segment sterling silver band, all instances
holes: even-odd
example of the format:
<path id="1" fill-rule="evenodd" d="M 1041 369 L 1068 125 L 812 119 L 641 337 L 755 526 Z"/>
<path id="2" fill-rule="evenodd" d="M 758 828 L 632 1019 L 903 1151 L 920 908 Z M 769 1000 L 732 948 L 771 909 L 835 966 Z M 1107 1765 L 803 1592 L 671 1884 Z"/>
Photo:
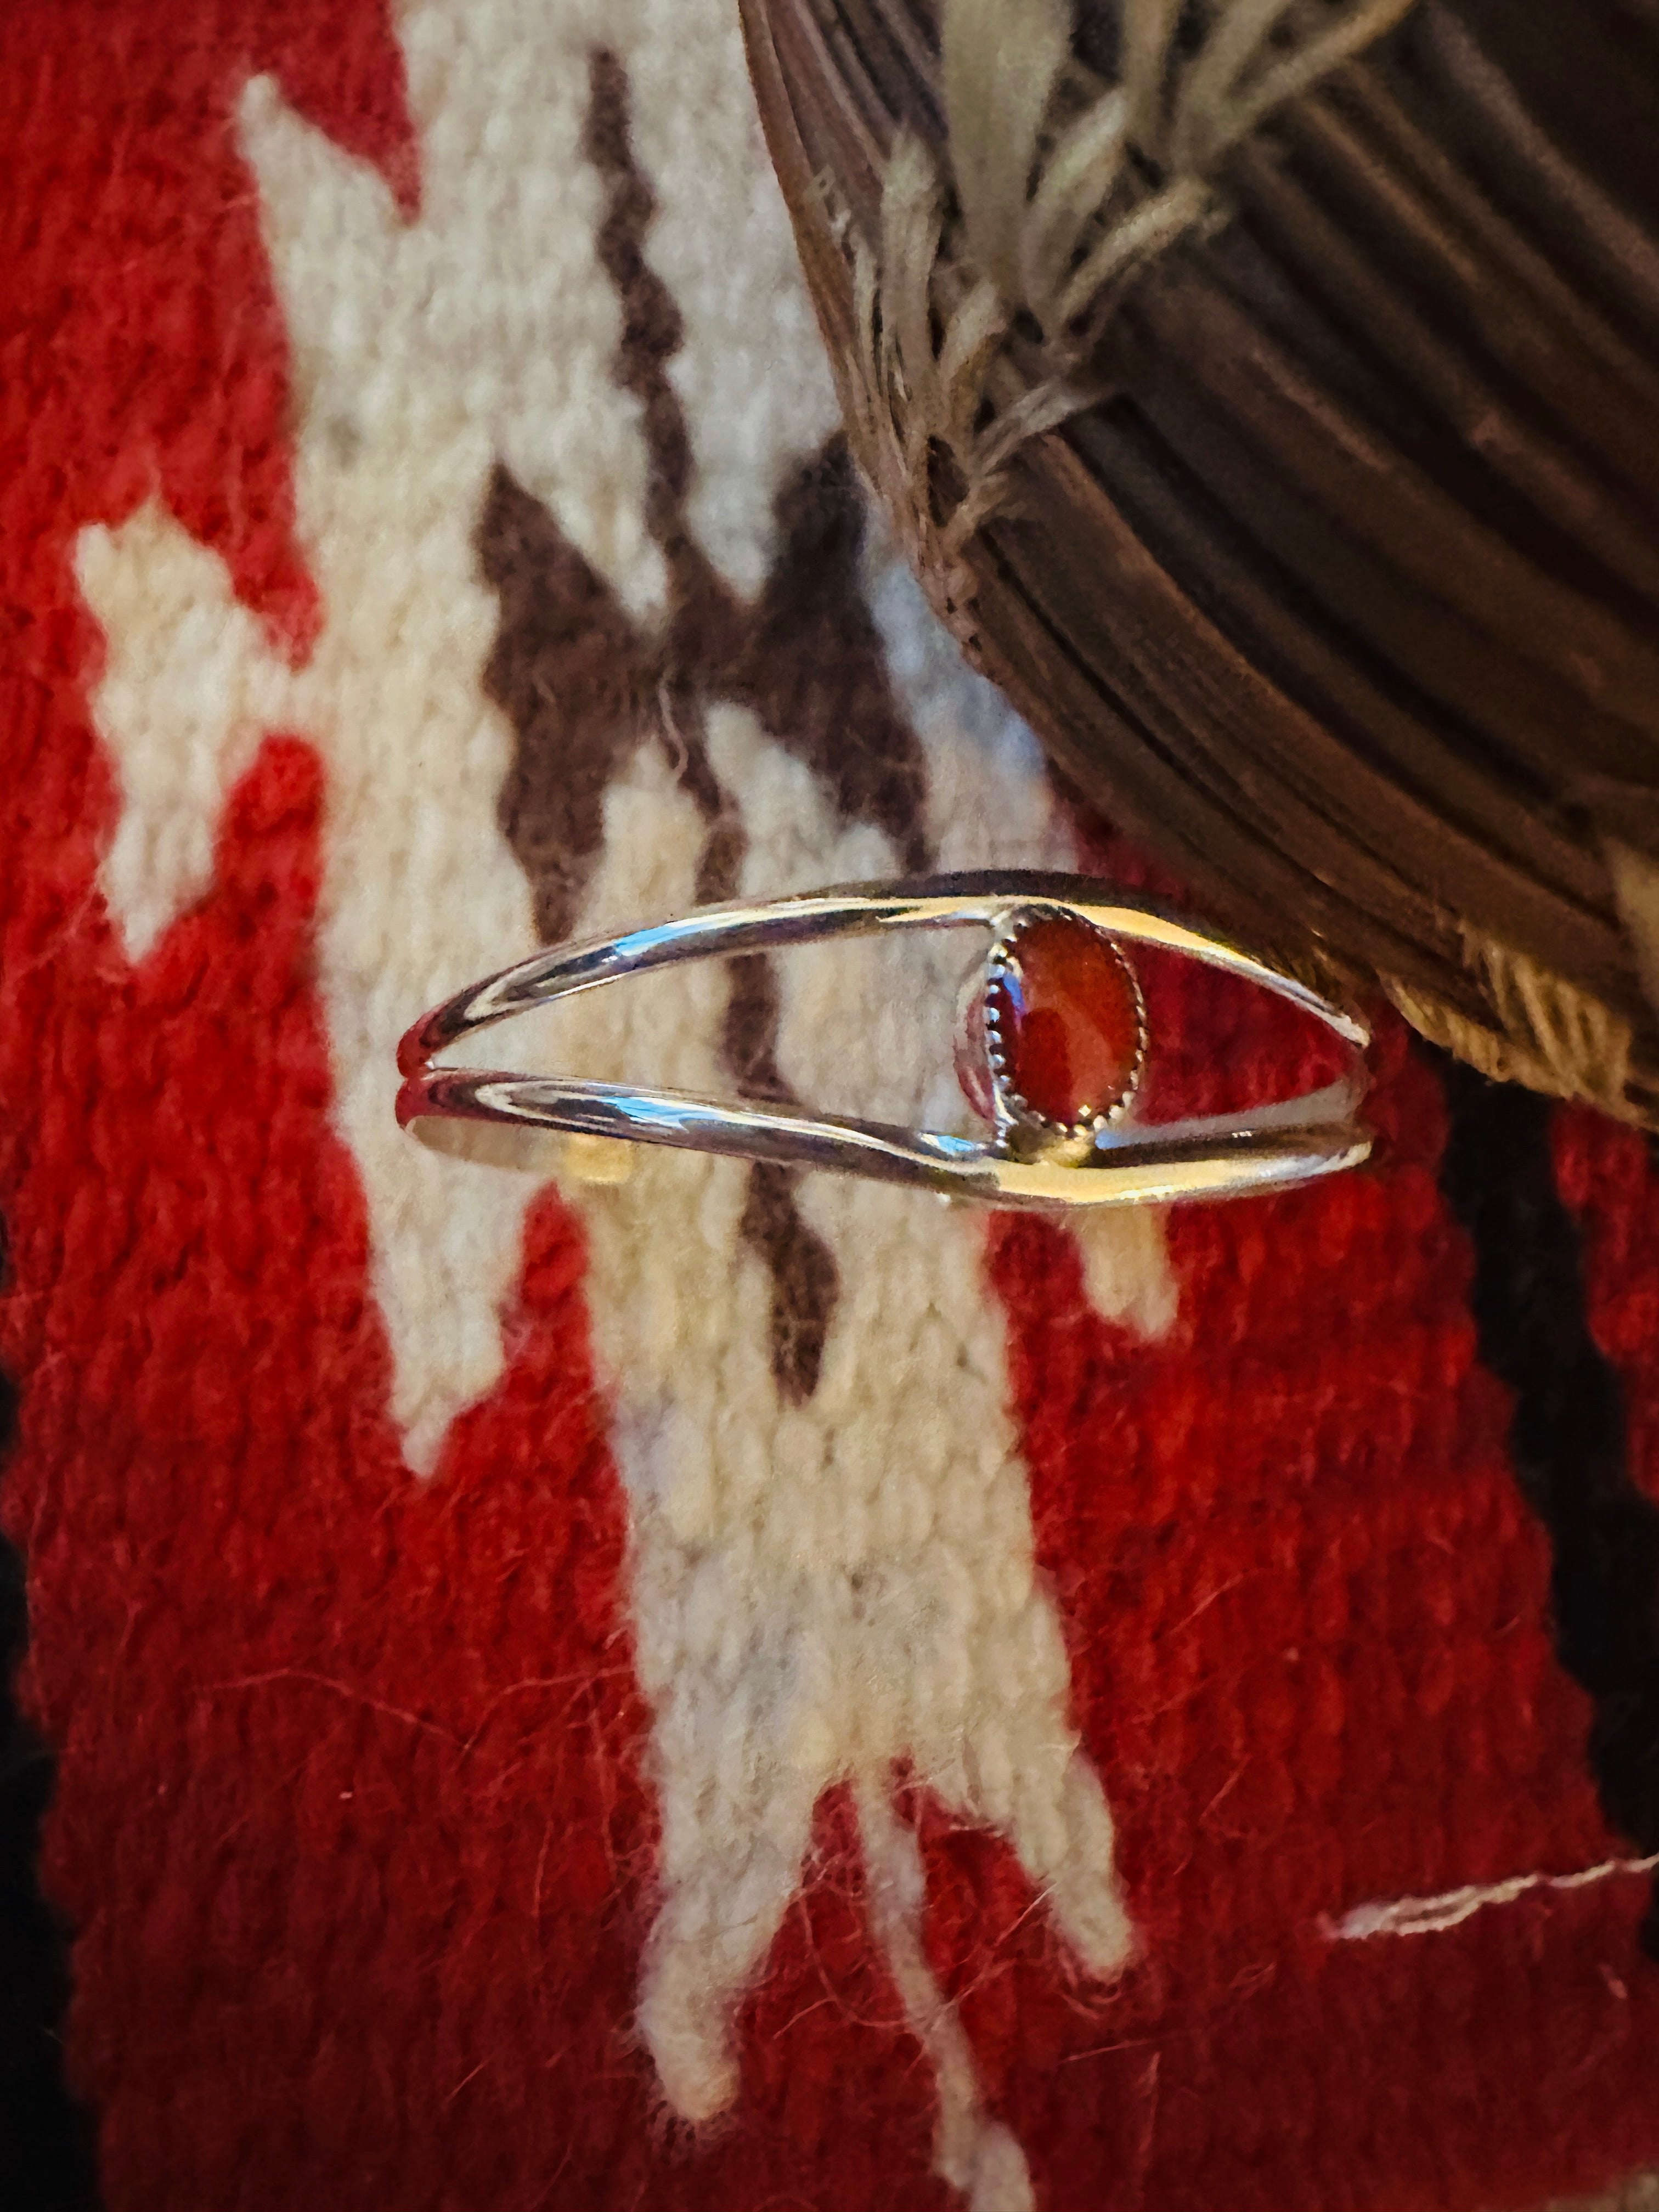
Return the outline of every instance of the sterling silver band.
<path id="1" fill-rule="evenodd" d="M 1370 1151 L 1370 1136 L 1353 1119 L 1364 1088 L 1365 1025 L 1294 979 L 1150 902 L 1102 896 L 1099 883 L 1068 875 L 1001 872 L 842 887 L 763 903 L 731 902 L 614 938 L 547 951 L 465 989 L 416 1022 L 400 1043 L 398 1118 L 406 1127 L 428 1118 L 475 1121 L 659 1145 L 878 1178 L 996 1206 L 1056 1210 L 1084 1206 L 1220 1199 L 1287 1187 L 1360 1164 Z M 1322 1023 L 1351 1049 L 1347 1073 L 1322 1091 L 1236 1114 L 1171 1123 L 1139 1123 L 1130 1113 L 1080 1139 L 1048 1139 L 999 1109 L 997 1125 L 985 1139 L 776 1107 L 559 1078 L 431 1065 L 435 1057 L 477 1031 L 556 1000 L 684 961 L 769 951 L 850 936 L 914 929 L 978 928 L 994 944 L 1033 909 L 1085 923 L 1117 943 L 1139 943 L 1194 958 L 1275 994 Z"/>

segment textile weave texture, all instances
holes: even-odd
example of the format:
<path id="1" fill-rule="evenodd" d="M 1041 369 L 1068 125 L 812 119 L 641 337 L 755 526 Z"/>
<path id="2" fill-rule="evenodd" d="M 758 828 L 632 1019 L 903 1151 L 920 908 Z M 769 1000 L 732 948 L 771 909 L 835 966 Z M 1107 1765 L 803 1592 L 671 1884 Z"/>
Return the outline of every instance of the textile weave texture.
<path id="1" fill-rule="evenodd" d="M 265 2208 L 971 2212 L 1502 2212 L 1601 2191 L 1635 2208 L 1659 2151 L 1659 1183 L 1640 1136 L 1462 1074 L 1379 1023 L 1369 1170 L 1281 1199 L 1059 1225 L 735 1163 L 573 1149 L 544 1178 L 421 1147 L 393 1124 L 396 1038 L 429 1003 L 540 945 L 741 896 L 947 867 L 1060 866 L 1166 890 L 1148 863 L 1056 789 L 1028 732 L 962 662 L 869 518 L 761 142 L 730 0 L 17 0 L 0 15 L 0 1198 L 3 1528 L 22 1568 L 28 1626 L 0 1776 L 5 2204 L 252 2212 Z M 926 1121 L 955 1111 L 950 1046 L 962 955 L 935 941 L 802 951 L 639 981 L 523 1024 L 517 1063 Z M 1321 1044 L 1235 983 L 1147 965 L 1158 1110 L 1218 1110 L 1322 1079 Z"/>

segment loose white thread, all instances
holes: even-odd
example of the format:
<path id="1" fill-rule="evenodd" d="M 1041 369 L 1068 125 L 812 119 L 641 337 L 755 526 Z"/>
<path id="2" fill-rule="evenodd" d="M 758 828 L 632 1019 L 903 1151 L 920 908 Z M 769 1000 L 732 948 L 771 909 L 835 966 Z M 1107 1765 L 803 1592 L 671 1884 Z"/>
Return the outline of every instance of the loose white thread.
<path id="1" fill-rule="evenodd" d="M 1486 1885 L 1469 1885 L 1433 1895 L 1401 1898 L 1390 1902 L 1373 1901 L 1352 1909 L 1327 1929 L 1333 1941 L 1362 1941 L 1382 1936 L 1408 1936 L 1441 1932 L 1454 1928 L 1485 1909 L 1510 1903 L 1530 1893 L 1543 1889 L 1572 1891 L 1623 1876 L 1641 1875 L 1659 1869 L 1659 1853 L 1642 1858 L 1611 1860 L 1568 1875 L 1525 1874 Z"/>

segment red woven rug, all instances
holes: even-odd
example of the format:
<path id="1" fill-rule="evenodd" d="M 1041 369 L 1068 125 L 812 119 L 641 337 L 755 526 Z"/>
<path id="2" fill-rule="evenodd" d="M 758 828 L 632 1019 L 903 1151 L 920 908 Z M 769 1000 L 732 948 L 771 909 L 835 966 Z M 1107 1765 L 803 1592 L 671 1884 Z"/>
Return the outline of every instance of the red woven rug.
<path id="1" fill-rule="evenodd" d="M 122 2209 L 643 2207 L 1473 2212 L 1610 2186 L 1659 2156 L 1659 1988 L 1645 1863 L 1659 1848 L 1659 1194 L 1641 1137 L 1448 1070 L 1385 1024 L 1374 1053 L 1377 1164 L 1301 1196 L 1061 1230 L 825 1179 L 578 1146 L 536 1178 L 422 1150 L 393 1125 L 395 1038 L 428 1002 L 544 942 L 727 896 L 941 866 L 1141 866 L 1052 788 L 1029 736 L 962 665 L 866 528 L 723 0 L 422 0 L 397 21 L 356 0 L 16 0 L 0 19 L 0 1209 L 9 1237 L 0 1349 L 18 1404 L 0 1511 L 26 1569 L 31 1639 L 16 1695 L 56 1773 L 37 1872 L 70 1942 L 60 2081 L 16 2006 L 12 2205 L 87 2202 Z M 587 1000 L 522 1044 L 524 1063 L 926 1119 L 950 1093 L 951 960 L 905 946 L 688 971 Z M 1231 986 L 1149 971 L 1158 1094 L 1174 1110 L 1290 1090 L 1316 1049 Z M 3 1940 L 46 1990 L 40 1911 L 20 1897 Z"/>

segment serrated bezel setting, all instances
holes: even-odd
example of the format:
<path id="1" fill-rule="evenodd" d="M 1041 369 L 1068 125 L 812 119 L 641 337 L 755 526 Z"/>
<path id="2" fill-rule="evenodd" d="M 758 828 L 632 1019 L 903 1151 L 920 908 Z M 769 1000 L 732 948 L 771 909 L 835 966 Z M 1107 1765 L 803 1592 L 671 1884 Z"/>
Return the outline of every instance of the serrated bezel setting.
<path id="1" fill-rule="evenodd" d="M 1015 909 L 1000 921 L 983 966 L 982 1024 L 999 1140 L 1010 1150 L 1024 1152 L 1088 1150 L 1106 1130 L 1127 1115 L 1138 1091 L 1148 1050 L 1148 1030 L 1145 1000 L 1136 971 L 1115 939 L 1060 908 L 1031 905 Z M 1019 940 L 1038 922 L 1060 924 L 1067 929 L 1086 931 L 1110 953 L 1133 993 L 1136 1019 L 1136 1042 L 1133 1058 L 1120 1094 L 1108 1106 L 1069 1122 L 1060 1121 L 1032 1103 L 1013 1084 L 1003 1012 L 1008 992 L 1020 990 L 1026 981 L 1019 961 Z"/>

